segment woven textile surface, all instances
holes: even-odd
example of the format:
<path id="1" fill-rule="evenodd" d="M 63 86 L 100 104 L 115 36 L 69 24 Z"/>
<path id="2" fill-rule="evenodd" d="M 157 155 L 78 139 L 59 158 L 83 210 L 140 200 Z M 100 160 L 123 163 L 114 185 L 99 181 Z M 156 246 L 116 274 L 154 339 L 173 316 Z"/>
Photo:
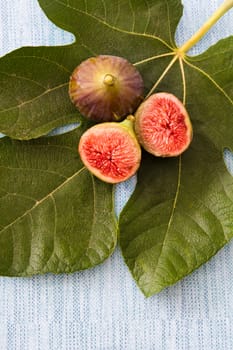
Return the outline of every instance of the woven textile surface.
<path id="1" fill-rule="evenodd" d="M 198 350 L 233 350 L 233 241 L 206 264 L 177 284 L 150 298 L 146 299 L 137 287 L 123 261 L 119 249 L 103 264 L 93 269 L 68 275 L 48 275 L 29 278 L 10 278 L 0 277 L 0 350 L 7 350 L 77 350 Z M 33 45 L 58 45 L 72 42 L 74 36 L 59 29 L 47 19 L 38 4 L 37 0 L 0 0 L 0 54 L 3 55 L 18 47 Z M 183 0 L 184 13 L 176 34 L 177 43 L 181 44 L 191 36 L 220 4 L 224 0 Z M 200 53 L 220 39 L 233 34 L 233 9 L 216 24 L 200 43 L 191 50 L 191 54 Z M 135 183 L 135 179 L 117 186 L 116 210 L 118 214 L 132 191 Z M 224 160 L 233 174 L 233 157 L 226 151 Z"/>

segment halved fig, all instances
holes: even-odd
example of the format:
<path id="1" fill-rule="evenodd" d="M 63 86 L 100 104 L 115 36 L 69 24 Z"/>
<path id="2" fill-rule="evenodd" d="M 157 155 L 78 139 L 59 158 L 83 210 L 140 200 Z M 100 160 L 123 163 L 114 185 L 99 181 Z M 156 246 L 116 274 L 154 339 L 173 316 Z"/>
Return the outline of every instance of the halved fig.
<path id="1" fill-rule="evenodd" d="M 78 148 L 81 159 L 90 172 L 103 181 L 110 183 L 118 183 L 126 180 L 135 174 L 140 164 L 141 158 L 141 148 L 135 136 L 133 128 L 133 116 L 130 116 L 122 122 L 119 123 L 115 122 L 107 122 L 95 125 L 86 131 L 81 137 Z"/>
<path id="2" fill-rule="evenodd" d="M 121 120 L 128 115 L 133 113 L 143 99 L 144 84 L 141 76 L 137 69 L 129 62 L 125 59 L 120 57 L 107 55 L 101 55 L 96 57 L 92 57 L 82 62 L 74 71 L 71 76 L 69 86 L 69 94 L 72 101 L 82 114 L 87 117 L 98 122 L 109 121 L 116 121 Z"/>
<path id="3" fill-rule="evenodd" d="M 136 112 L 135 117 L 135 131 L 139 141 L 146 151 L 156 156 L 169 157 L 177 156 L 184 152 L 188 147 L 192 139 L 192 125 L 188 114 L 183 104 L 177 97 L 172 94 L 162 92 L 164 93 L 157 93 L 152 95 L 142 103 Z"/>

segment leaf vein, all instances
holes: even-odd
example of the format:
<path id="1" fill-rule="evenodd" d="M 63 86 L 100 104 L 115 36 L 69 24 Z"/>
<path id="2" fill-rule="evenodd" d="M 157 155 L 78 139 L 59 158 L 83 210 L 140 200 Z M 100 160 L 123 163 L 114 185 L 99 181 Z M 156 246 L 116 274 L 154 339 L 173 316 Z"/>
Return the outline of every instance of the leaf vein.
<path id="1" fill-rule="evenodd" d="M 131 31 L 134 32 L 135 28 L 135 20 L 136 20 L 134 11 L 131 0 L 127 0 L 129 1 L 129 5 L 132 13 L 132 27 Z"/>
<path id="2" fill-rule="evenodd" d="M 186 102 L 186 98 L 187 92 L 186 82 L 185 73 L 184 69 L 183 62 L 182 58 L 179 58 L 180 69 L 181 73 L 182 80 L 183 90 L 183 103 L 185 106 Z"/>
<path id="3" fill-rule="evenodd" d="M 70 83 L 64 83 L 62 84 L 50 89 L 50 88 L 45 91 L 41 94 L 29 100 L 25 101 L 24 101 L 17 105 L 0 111 L 0 114 L 6 112 L 17 109 L 19 110 L 24 106 L 31 103 L 53 91 L 58 90 L 63 87 L 68 85 Z M 18 117 L 19 119 L 19 116 Z"/>
<path id="4" fill-rule="evenodd" d="M 114 26 L 114 28 L 117 24 L 118 20 L 120 16 L 120 3 L 121 2 L 117 1 L 117 5 L 118 3 L 117 8 L 117 12 L 115 17 Z"/>
<path id="5" fill-rule="evenodd" d="M 85 12 L 72 6 L 69 6 L 71 9 L 81 14 L 86 15 L 90 17 L 96 21 L 108 27 L 113 30 L 126 34 L 143 37 L 154 39 L 162 43 L 169 48 L 172 49 L 172 47 L 165 41 L 159 37 L 155 35 L 151 35 L 149 34 L 136 32 L 128 31 L 124 29 L 118 28 L 99 18 L 88 12 Z M 58 0 L 56 0 L 57 3 L 63 5 L 65 4 Z"/>
<path id="6" fill-rule="evenodd" d="M 170 17 L 169 6 L 168 1 L 166 0 L 167 12 L 167 18 L 168 28 L 170 40 L 171 43 L 173 43 L 171 31 L 171 27 L 170 23 L 171 23 Z"/>
<path id="7" fill-rule="evenodd" d="M 148 0 L 144 0 L 145 3 L 147 7 L 147 19 L 144 30 L 144 33 L 146 33 L 151 19 L 151 13 L 149 5 L 147 1 Z"/>
<path id="8" fill-rule="evenodd" d="M 104 14 L 104 19 L 106 22 L 107 16 L 107 10 L 106 5 L 104 0 L 101 0 L 102 4 L 103 4 Z"/>
<path id="9" fill-rule="evenodd" d="M 95 187 L 93 175 L 91 175 L 92 182 L 93 192 L 93 214 L 92 223 L 91 234 L 89 240 L 87 249 L 88 248 L 90 248 L 90 243 L 94 228 L 94 226 L 96 222 L 96 198 Z"/>
<path id="10" fill-rule="evenodd" d="M 179 156 L 178 169 L 178 173 L 177 186 L 174 200 L 170 217 L 168 224 L 167 229 L 165 236 L 165 239 L 170 229 L 172 223 L 173 217 L 174 219 L 174 214 L 178 199 L 180 191 L 181 181 L 181 172 L 182 166 L 181 159 L 181 155 Z"/>
<path id="11" fill-rule="evenodd" d="M 7 192 L 6 190 L 6 194 L 5 192 L 4 196 L 1 197 L 0 200 L 5 197 L 10 196 L 20 197 L 23 198 L 33 200 L 35 203 L 37 200 L 37 199 L 33 197 L 29 196 L 14 192 Z"/>
<path id="12" fill-rule="evenodd" d="M 198 197 L 195 196 L 194 193 L 189 193 L 189 195 L 193 197 L 194 199 L 195 197 L 195 200 L 200 202 L 213 216 L 217 221 L 219 223 L 222 230 L 222 233 L 226 240 L 227 241 L 228 241 L 225 236 L 225 232 L 224 232 L 222 224 L 220 220 L 216 215 L 211 208 L 207 206 L 207 204 Z"/>
<path id="13" fill-rule="evenodd" d="M 65 179 L 67 179 L 67 177 L 55 171 L 45 169 L 37 168 L 17 167 L 1 166 L 0 167 L 1 168 L 9 170 L 21 170 L 32 171 L 45 172 L 49 174 L 54 174 L 59 176 Z"/>
<path id="14" fill-rule="evenodd" d="M 167 229 L 165 233 L 163 241 L 161 245 L 161 249 L 157 260 L 157 265 L 158 267 L 159 260 L 162 255 L 164 247 L 165 247 L 165 242 L 167 238 L 174 216 L 174 214 L 178 199 L 180 191 L 181 179 L 181 156 L 179 156 L 178 168 L 178 172 L 177 183 L 176 191 L 172 207 L 170 217 L 168 222 Z"/>
<path id="15" fill-rule="evenodd" d="M 168 52 L 163 54 L 152 56 L 148 58 L 138 61 L 132 64 L 135 66 L 146 63 L 150 61 L 165 57 L 169 56 L 174 55 L 174 54 L 173 50 L 172 52 Z"/>
<path id="16" fill-rule="evenodd" d="M 23 214 L 19 217 L 3 228 L 0 232 L 0 234 L 9 228 L 12 228 L 14 224 L 18 222 L 18 221 L 26 216 L 31 213 L 34 209 L 40 205 L 46 200 L 59 190 L 70 181 L 77 176 L 84 170 L 87 168 L 83 167 L 82 168 L 78 170 L 78 171 L 68 178 L 57 187 L 51 192 L 38 201 L 37 200 L 34 206 L 33 206 L 29 209 Z"/>
<path id="17" fill-rule="evenodd" d="M 209 235 L 202 227 L 201 224 L 198 223 L 191 215 L 184 211 L 183 210 L 181 215 L 185 215 L 186 216 L 193 222 L 198 226 L 201 231 L 202 232 L 203 232 L 205 236 L 207 236 L 210 241 L 214 247 L 215 249 L 215 243 L 210 233 Z M 187 238 L 184 234 L 183 236 L 184 240 L 186 240 L 194 249 L 194 244 L 189 241 L 187 241 Z"/>
<path id="18" fill-rule="evenodd" d="M 195 65 L 190 63 L 190 62 L 184 59 L 184 62 L 191 67 L 196 70 L 203 75 L 212 82 L 219 91 L 227 98 L 229 102 L 233 105 L 233 100 L 231 98 L 221 86 L 207 73 L 203 70 Z"/>
<path id="19" fill-rule="evenodd" d="M 11 78 L 21 79 L 24 80 L 32 82 L 36 85 L 37 85 L 42 88 L 45 89 L 47 88 L 35 80 L 33 80 L 33 79 L 18 75 L 14 74 L 10 74 L 6 72 L 0 71 L 0 74 L 3 74 Z"/>
<path id="20" fill-rule="evenodd" d="M 52 60 L 47 57 L 41 57 L 40 55 L 40 57 L 32 55 L 20 55 L 18 56 L 14 56 L 4 57 L 5 60 L 12 60 L 22 58 L 22 59 L 29 58 L 33 58 L 37 60 L 41 60 L 46 61 L 53 64 L 57 66 L 66 72 L 70 74 L 72 72 L 64 66 L 57 62 Z"/>
<path id="21" fill-rule="evenodd" d="M 57 211 L 57 207 L 55 199 L 53 194 L 51 194 L 51 198 L 53 203 L 54 209 L 54 238 L 53 242 L 54 242 L 57 230 L 57 218 L 58 216 Z M 53 253 L 54 252 L 52 252 L 51 257 Z M 49 257 L 48 261 L 50 259 Z"/>

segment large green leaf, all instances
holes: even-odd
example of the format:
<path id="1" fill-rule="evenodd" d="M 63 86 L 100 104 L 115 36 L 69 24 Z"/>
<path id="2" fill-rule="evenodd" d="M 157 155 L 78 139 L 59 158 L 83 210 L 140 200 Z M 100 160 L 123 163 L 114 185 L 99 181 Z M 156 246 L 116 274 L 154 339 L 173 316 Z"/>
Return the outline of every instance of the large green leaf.
<path id="1" fill-rule="evenodd" d="M 139 286 L 145 295 L 149 296 L 174 283 L 204 263 L 233 237 L 233 180 L 226 168 L 223 158 L 223 148 L 233 149 L 233 72 L 232 63 L 233 39 L 229 38 L 221 41 L 198 57 L 189 57 L 176 50 L 174 34 L 182 13 L 181 0 L 91 0 L 38 0 L 47 15 L 54 23 L 75 35 L 76 43 L 62 47 L 23 48 L 0 58 L 0 130 L 13 138 L 26 139 L 39 137 L 55 127 L 79 119 L 78 113 L 69 101 L 67 89 L 70 74 L 77 64 L 89 56 L 103 54 L 123 56 L 135 64 L 142 74 L 145 84 L 145 95 L 155 85 L 155 91 L 169 91 L 185 102 L 193 123 L 194 139 L 188 151 L 177 159 L 160 159 L 144 154 L 135 192 L 120 216 L 120 243 L 125 260 Z M 74 148 L 75 141 L 87 126 L 65 136 L 28 142 L 4 140 L 0 141 L 1 171 L 1 220 L 0 224 L 2 253 L 0 260 L 0 273 L 4 275 L 24 275 L 49 271 L 57 272 L 72 271 L 92 266 L 102 261 L 111 253 L 116 241 L 116 225 L 112 209 L 112 187 L 93 178 L 82 166 Z"/>
<path id="2" fill-rule="evenodd" d="M 0 261 L 0 275 L 27 276 L 33 274 L 49 272 L 70 272 L 91 267 L 100 263 L 111 254 L 116 244 L 117 228 L 113 206 L 112 186 L 102 182 L 93 177 L 82 164 L 77 152 L 77 145 L 80 134 L 88 127 L 84 124 L 80 129 L 59 137 L 44 138 L 32 141 L 13 141 L 7 137 L 0 141 L 0 244 L 1 248 Z"/>

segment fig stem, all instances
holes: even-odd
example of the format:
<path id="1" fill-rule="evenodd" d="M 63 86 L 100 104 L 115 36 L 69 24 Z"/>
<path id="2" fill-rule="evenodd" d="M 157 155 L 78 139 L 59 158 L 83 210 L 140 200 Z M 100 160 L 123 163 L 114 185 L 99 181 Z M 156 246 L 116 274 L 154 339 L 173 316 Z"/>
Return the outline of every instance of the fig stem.
<path id="1" fill-rule="evenodd" d="M 225 13 L 233 7 L 233 0 L 225 0 L 212 15 L 203 25 L 192 37 L 179 48 L 178 47 L 177 53 L 178 53 L 182 56 L 196 44 L 210 29 Z"/>
<path id="2" fill-rule="evenodd" d="M 109 86 L 113 86 L 115 82 L 115 78 L 114 76 L 110 74 L 106 74 L 104 77 L 104 80 L 103 81 L 105 85 Z"/>
<path id="3" fill-rule="evenodd" d="M 136 121 L 135 120 L 135 117 L 132 115 L 128 115 L 126 119 L 127 120 L 131 121 L 132 122 Z"/>
<path id="4" fill-rule="evenodd" d="M 122 121 L 124 122 L 121 122 L 121 125 L 125 127 L 129 130 L 131 130 L 131 133 L 132 131 L 134 135 L 134 127 L 135 117 L 133 115 L 129 115 L 126 117 L 127 118 Z"/>

